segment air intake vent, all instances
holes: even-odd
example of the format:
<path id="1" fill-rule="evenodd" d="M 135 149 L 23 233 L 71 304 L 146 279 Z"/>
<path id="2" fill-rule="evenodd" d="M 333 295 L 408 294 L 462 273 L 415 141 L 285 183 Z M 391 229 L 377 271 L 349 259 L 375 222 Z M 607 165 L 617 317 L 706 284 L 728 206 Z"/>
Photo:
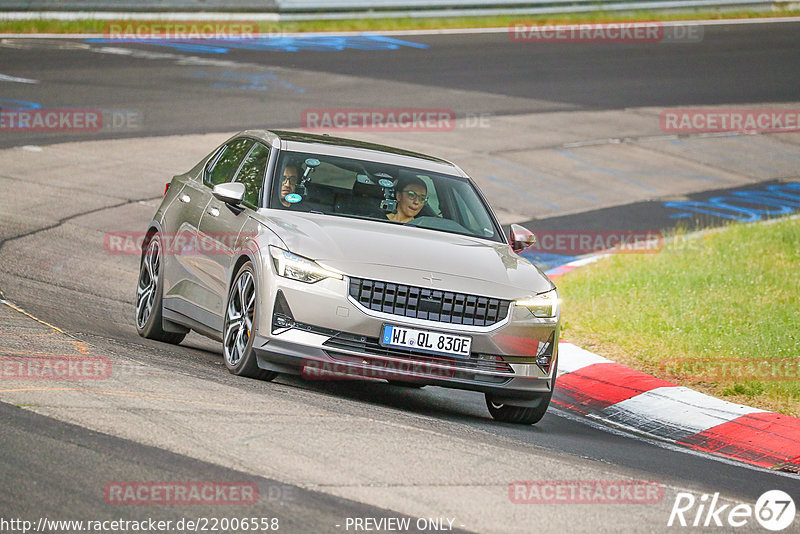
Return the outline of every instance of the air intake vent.
<path id="1" fill-rule="evenodd" d="M 400 284 L 356 278 L 350 278 L 349 294 L 363 306 L 371 310 L 395 315 L 445 323 L 479 326 L 490 326 L 505 319 L 512 301 Z"/>

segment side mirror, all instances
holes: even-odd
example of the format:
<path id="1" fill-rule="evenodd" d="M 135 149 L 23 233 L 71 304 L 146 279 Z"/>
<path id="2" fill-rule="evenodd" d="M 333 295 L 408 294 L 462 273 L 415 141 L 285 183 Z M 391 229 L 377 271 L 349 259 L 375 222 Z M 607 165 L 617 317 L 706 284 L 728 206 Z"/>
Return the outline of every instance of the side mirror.
<path id="1" fill-rule="evenodd" d="M 535 244 L 536 240 L 535 234 L 523 226 L 516 224 L 512 224 L 510 228 L 510 244 L 513 251 L 518 254 L 534 244 Z"/>
<path id="2" fill-rule="evenodd" d="M 215 185 L 212 191 L 213 196 L 219 200 L 231 205 L 238 206 L 243 201 L 246 190 L 244 184 L 237 182 L 225 183 Z"/>

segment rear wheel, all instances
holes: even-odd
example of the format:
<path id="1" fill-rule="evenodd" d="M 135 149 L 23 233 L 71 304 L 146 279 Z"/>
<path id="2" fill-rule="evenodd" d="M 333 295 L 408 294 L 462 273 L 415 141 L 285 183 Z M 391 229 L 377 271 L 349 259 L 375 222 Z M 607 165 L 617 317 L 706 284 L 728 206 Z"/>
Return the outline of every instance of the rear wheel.
<path id="1" fill-rule="evenodd" d="M 489 411 L 493 418 L 498 421 L 517 424 L 530 425 L 534 424 L 540 421 L 548 409 L 552 393 L 550 392 L 540 398 L 538 406 L 532 407 L 516 406 L 494 402 L 488 394 L 486 396 L 486 404 Z"/>
<path id="2" fill-rule="evenodd" d="M 223 334 L 223 344 L 225 365 L 232 374 L 263 380 L 271 380 L 277 377 L 277 373 L 260 369 L 257 363 L 257 358 L 252 346 L 254 337 L 253 325 L 256 315 L 258 298 L 257 283 L 252 264 L 248 260 L 238 271 L 230 288 L 224 321 Z"/>
<path id="3" fill-rule="evenodd" d="M 163 271 L 162 264 L 163 256 L 160 236 L 156 233 L 148 241 L 140 266 L 140 274 L 137 286 L 136 307 L 136 320 L 137 330 L 140 336 L 173 344 L 178 344 L 185 338 L 185 333 L 166 332 L 163 328 L 162 315 Z"/>

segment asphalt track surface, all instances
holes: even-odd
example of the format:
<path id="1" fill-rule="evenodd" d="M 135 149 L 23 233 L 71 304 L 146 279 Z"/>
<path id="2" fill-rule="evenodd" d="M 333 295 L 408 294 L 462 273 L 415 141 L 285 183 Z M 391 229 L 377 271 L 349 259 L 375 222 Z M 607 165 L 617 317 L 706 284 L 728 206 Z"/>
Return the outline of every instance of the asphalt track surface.
<path id="1" fill-rule="evenodd" d="M 136 62 L 121 53 L 93 53 L 79 40 L 0 47 L 3 72 L 48 83 L 0 85 L 2 99 L 35 102 L 46 108 L 69 107 L 133 109 L 148 118 L 140 129 L 89 134 L 22 134 L 0 137 L 0 147 L 84 140 L 227 131 L 270 125 L 297 127 L 301 110 L 310 106 L 446 106 L 460 113 L 512 114 L 566 110 L 611 110 L 634 106 L 673 106 L 765 103 L 797 101 L 800 76 L 800 32 L 795 25 L 708 26 L 702 45 L 522 45 L 510 43 L 506 34 L 401 37 L 428 48 L 402 47 L 390 52 L 365 50 L 270 52 L 232 49 L 213 58 L 268 67 L 274 76 L 259 79 L 266 89 L 230 92 L 231 80 L 217 73 L 211 83 L 203 65 L 189 75 L 174 66 L 174 56 Z M 93 351 L 154 369 L 153 373 L 173 376 L 176 391 L 185 380 L 235 392 L 238 397 L 258 396 L 259 402 L 289 402 L 300 411 L 319 411 L 408 429 L 408 441 L 397 445 L 407 451 L 419 446 L 412 438 L 430 430 L 443 439 L 526 456 L 516 479 L 532 479 L 545 472 L 550 479 L 575 479 L 582 473 L 613 479 L 657 480 L 669 488 L 663 503 L 651 511 L 610 505 L 584 514 L 581 505 L 555 505 L 540 519 L 543 532 L 570 526 L 576 531 L 631 529 L 641 531 L 664 531 L 675 490 L 684 489 L 698 493 L 722 492 L 728 499 L 753 503 L 767 489 L 782 489 L 800 498 L 798 479 L 676 450 L 555 410 L 531 428 L 492 423 L 480 396 L 431 388 L 415 391 L 378 384 L 311 383 L 285 376 L 270 384 L 238 379 L 223 371 L 219 346 L 192 335 L 179 348 L 140 339 L 132 323 L 132 301 L 133 285 L 119 289 L 101 280 L 83 295 L 67 287 L 58 276 L 81 276 L 121 267 L 79 263 L 74 272 L 55 273 L 11 254 L 31 239 L 70 240 L 56 228 L 27 233 L 26 237 L 5 234 L 0 250 L 3 267 L 0 285 L 7 299 L 73 335 Z M 125 438 L 130 429 L 100 433 L 62 421 L 84 420 L 82 414 L 51 418 L 33 412 L 70 412 L 69 400 L 61 405 L 36 402 L 31 410 L 0 403 L 3 488 L 0 493 L 4 517 L 98 518 L 155 516 L 164 520 L 184 515 L 220 515 L 219 510 L 114 507 L 104 504 L 99 490 L 107 480 L 252 480 L 263 488 L 286 488 L 293 498 L 261 501 L 253 513 L 280 515 L 288 532 L 335 532 L 345 517 L 400 516 L 392 507 L 363 504 L 370 499 L 336 497 L 326 486 L 261 477 L 263 466 L 244 456 L 235 470 L 228 459 L 218 465 L 204 452 L 210 430 L 202 422 L 215 416 L 201 407 L 184 418 L 187 447 L 155 447 Z M 330 435 L 341 421 L 332 418 L 295 435 L 316 442 L 326 451 L 342 445 Z M 360 468 L 379 472 L 396 459 L 391 453 L 364 455 L 354 436 L 343 455 L 360 456 Z M 503 532 L 528 530 L 486 510 L 493 528 L 467 522 L 459 526 L 465 530 Z M 125 43 L 124 49 L 189 56 L 206 55 L 157 46 Z M 416 92 L 389 94 L 376 91 L 386 81 L 414 84 Z M 291 453 L 297 443 L 284 443 L 288 474 L 310 459 Z M 626 223 L 633 229 L 648 216 L 647 208 L 628 207 Z M 286 85 L 282 69 L 303 69 L 303 84 Z M 151 419 L 153 443 L 171 431 Z M 156 200 L 137 207 L 130 220 L 154 210 Z M 557 222 L 564 229 L 572 222 L 586 228 L 588 215 Z M 261 425 L 257 414 L 242 407 L 255 432 Z M 100 209 L 92 224 L 111 224 L 113 220 Z M 408 465 L 411 481 L 404 481 L 402 493 L 414 486 L 415 466 Z M 20 318 L 8 317 L 5 323 L 13 332 Z M 344 83 L 345 77 L 358 77 L 363 83 Z M 105 429 L 115 427 L 97 414 Z M 487 480 L 494 465 L 487 459 Z"/>
<path id="2" fill-rule="evenodd" d="M 4 428 L 0 440 L 6 453 L 1 460 L 5 491 L 0 496 L 5 518 L 12 517 L 38 518 L 97 517 L 99 496 L 98 488 L 104 488 L 107 480 L 188 480 L 241 482 L 245 480 L 258 487 L 259 502 L 246 507 L 247 517 L 279 518 L 280 529 L 292 532 L 313 532 L 324 531 L 344 517 L 387 517 L 386 511 L 351 501 L 225 468 L 133 442 L 98 433 L 28 412 L 0 402 Z M 183 506 L 163 505 L 153 509 L 150 516 L 162 521 L 171 521 L 175 524 L 183 518 L 220 517 L 219 510 L 211 506 L 187 505 Z M 141 520 L 141 514 L 134 508 L 108 506 L 110 517 L 132 521 Z"/>
<path id="3" fill-rule="evenodd" d="M 3 84 L 3 99 L 32 100 L 47 108 L 72 107 L 131 109 L 145 113 L 145 126 L 137 132 L 102 132 L 104 136 L 178 134 L 270 127 L 298 127 L 302 109 L 329 105 L 358 107 L 381 106 L 447 107 L 460 116 L 471 113 L 515 114 L 567 109 L 604 110 L 651 106 L 693 106 L 796 101 L 800 84 L 800 48 L 796 23 L 707 26 L 701 43 L 609 43 L 605 44 L 512 42 L 507 33 L 436 36 L 398 36 L 393 38 L 410 44 L 399 44 L 395 50 L 251 50 L 217 45 L 227 52 L 211 54 L 195 49 L 125 43 L 125 48 L 178 56 L 149 62 L 133 62 L 129 56 L 111 53 L 82 53 L 70 47 L 87 46 L 79 41 L 26 43 L 26 49 L 3 48 L 3 68 L 19 76 L 50 81 L 37 89 L 21 84 Z M 174 68 L 174 62 L 189 55 L 271 69 L 255 78 L 211 76 L 202 64 L 189 71 Z M 374 81 L 402 82 L 431 88 L 411 95 L 376 93 Z M 308 74 L 303 84 L 290 84 L 281 79 L 281 69 L 301 69 Z M 362 76 L 368 83 L 347 86 L 341 93 L 332 81 L 337 76 Z M 230 96 L 229 86 L 250 86 L 249 96 Z M 23 136 L 0 137 L 0 147 L 18 144 Z M 49 138 L 31 133 L 32 144 Z M 471 97 L 466 91 L 487 94 L 485 99 Z M 62 132 L 57 141 L 70 139 Z M 76 138 L 85 139 L 96 136 L 83 134 Z"/>

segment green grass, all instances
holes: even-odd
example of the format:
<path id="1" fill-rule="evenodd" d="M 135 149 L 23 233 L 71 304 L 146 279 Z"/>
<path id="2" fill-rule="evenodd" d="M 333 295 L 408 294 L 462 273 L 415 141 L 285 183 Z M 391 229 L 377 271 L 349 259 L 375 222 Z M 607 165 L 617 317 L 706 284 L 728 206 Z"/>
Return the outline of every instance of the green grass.
<path id="1" fill-rule="evenodd" d="M 800 250 L 800 219 L 794 218 L 767 224 L 737 224 L 690 239 L 680 239 L 655 254 L 617 254 L 563 276 L 557 283 L 563 303 L 564 325 L 563 338 L 633 367 L 726 399 L 800 417 Z"/>
<path id="2" fill-rule="evenodd" d="M 391 18 L 364 18 L 337 20 L 322 20 L 274 22 L 264 21 L 258 23 L 260 33 L 328 31 L 364 31 L 496 27 L 505 27 L 515 23 L 535 24 L 540 25 L 634 21 L 664 21 L 698 19 L 751 18 L 770 16 L 800 16 L 800 10 L 788 10 L 740 11 L 691 11 L 676 13 L 648 11 L 641 11 L 621 13 L 597 11 L 588 13 L 527 16 L 523 15 L 503 16 L 413 18 L 409 17 Z M 39 19 L 24 21 L 0 21 L 0 33 L 59 33 L 87 33 L 104 34 L 110 21 L 94 20 L 63 21 L 48 19 Z M 168 21 L 123 21 L 127 23 L 158 24 Z M 240 19 L 247 20 L 247 14 L 243 13 Z"/>

